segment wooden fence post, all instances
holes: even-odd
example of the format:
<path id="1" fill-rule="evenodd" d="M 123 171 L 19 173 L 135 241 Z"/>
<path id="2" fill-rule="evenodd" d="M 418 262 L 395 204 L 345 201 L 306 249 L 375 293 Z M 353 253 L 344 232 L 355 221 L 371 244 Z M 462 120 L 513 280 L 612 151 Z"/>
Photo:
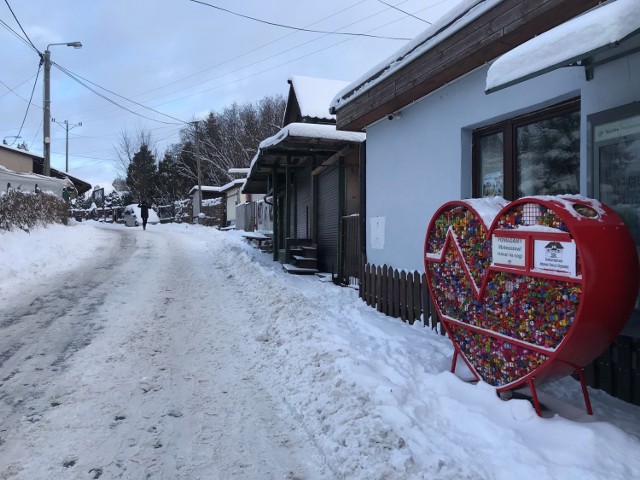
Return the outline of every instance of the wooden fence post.
<path id="1" fill-rule="evenodd" d="M 388 265 L 383 265 L 380 277 L 380 288 L 381 294 L 379 310 L 383 313 L 388 314 L 388 301 L 386 275 L 387 277 Z"/>
<path id="2" fill-rule="evenodd" d="M 426 273 L 421 275 L 422 285 L 422 306 L 423 324 L 426 328 L 426 326 L 430 326 L 430 296 L 427 279 L 426 278 Z"/>
<path id="3" fill-rule="evenodd" d="M 407 318 L 406 313 L 406 297 L 407 287 L 406 289 L 407 279 L 406 272 L 403 270 L 400 275 L 400 318 L 405 322 Z"/>
<path id="4" fill-rule="evenodd" d="M 375 271 L 376 291 L 376 306 L 378 311 L 382 313 L 381 291 L 381 275 L 382 271 L 381 267 L 377 266 Z"/>
<path id="5" fill-rule="evenodd" d="M 407 320 L 410 325 L 414 325 L 413 324 L 415 320 L 414 311 L 414 281 L 413 283 L 414 278 L 412 274 L 408 272 L 407 277 Z"/>
<path id="6" fill-rule="evenodd" d="M 392 281 L 393 285 L 393 315 L 396 319 L 400 317 L 400 275 L 398 270 L 394 268 Z"/>
<path id="7" fill-rule="evenodd" d="M 420 274 L 415 270 L 413 274 L 414 284 L 414 290 L 413 295 L 414 303 L 414 307 L 413 311 L 414 321 L 420 319 L 421 312 L 422 308 L 421 295 L 421 289 L 425 287 L 420 281 Z"/>

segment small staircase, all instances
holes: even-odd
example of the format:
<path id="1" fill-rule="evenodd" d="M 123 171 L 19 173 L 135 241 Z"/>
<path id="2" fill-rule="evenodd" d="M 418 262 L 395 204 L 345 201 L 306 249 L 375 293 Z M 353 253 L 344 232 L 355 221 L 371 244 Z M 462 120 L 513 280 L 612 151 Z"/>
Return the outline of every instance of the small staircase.
<path id="1" fill-rule="evenodd" d="M 317 266 L 317 246 L 313 243 L 312 239 L 299 239 L 287 238 L 287 244 L 289 253 L 290 263 L 283 264 L 283 268 L 289 273 L 294 274 L 314 274 L 318 273 Z"/>

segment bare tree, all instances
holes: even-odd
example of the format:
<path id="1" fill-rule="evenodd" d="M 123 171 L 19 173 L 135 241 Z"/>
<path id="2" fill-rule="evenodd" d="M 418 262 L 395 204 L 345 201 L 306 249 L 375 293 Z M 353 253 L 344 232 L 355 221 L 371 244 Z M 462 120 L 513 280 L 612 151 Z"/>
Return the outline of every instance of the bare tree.
<path id="1" fill-rule="evenodd" d="M 155 148 L 152 148 L 153 142 L 151 132 L 138 125 L 134 133 L 124 131 L 120 132 L 118 144 L 114 147 L 116 156 L 114 161 L 116 170 L 119 177 L 126 178 L 129 166 L 131 163 L 135 154 L 141 150 L 142 146 L 146 146 L 151 149 L 153 155 L 157 158 L 158 156 Z"/>

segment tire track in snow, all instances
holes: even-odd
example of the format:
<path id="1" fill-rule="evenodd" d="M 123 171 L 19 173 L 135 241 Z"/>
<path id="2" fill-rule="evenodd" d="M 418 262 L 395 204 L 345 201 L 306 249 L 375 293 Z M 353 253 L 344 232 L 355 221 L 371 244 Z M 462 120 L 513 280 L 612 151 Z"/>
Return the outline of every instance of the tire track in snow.
<path id="1" fill-rule="evenodd" d="M 309 450 L 309 440 L 292 419 L 283 415 L 282 403 L 273 400 L 254 372 L 256 366 L 254 356 L 255 338 L 248 338 L 239 326 L 251 316 L 244 310 L 242 294 L 215 264 L 215 256 L 224 252 L 207 252 L 204 244 L 173 233 L 150 230 L 121 233 L 135 236 L 136 243 L 128 246 L 128 260 L 109 269 L 114 280 L 98 306 L 87 303 L 85 311 L 96 308 L 101 321 L 90 343 L 71 355 L 48 354 L 51 364 L 59 357 L 61 368 L 50 382 L 43 385 L 43 398 L 37 409 L 38 421 L 18 423 L 0 453 L 0 475 L 13 475 L 17 478 L 155 478 L 314 479 L 330 478 Z"/>

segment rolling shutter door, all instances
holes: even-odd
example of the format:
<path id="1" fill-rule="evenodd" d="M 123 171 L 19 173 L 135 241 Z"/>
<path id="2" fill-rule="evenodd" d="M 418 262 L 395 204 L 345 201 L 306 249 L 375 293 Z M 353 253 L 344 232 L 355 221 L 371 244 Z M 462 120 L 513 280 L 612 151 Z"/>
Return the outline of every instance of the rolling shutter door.
<path id="1" fill-rule="evenodd" d="M 317 242 L 318 264 L 319 270 L 326 272 L 337 272 L 339 212 L 339 171 L 337 165 L 320 174 L 317 178 L 318 191 L 317 196 Z"/>

